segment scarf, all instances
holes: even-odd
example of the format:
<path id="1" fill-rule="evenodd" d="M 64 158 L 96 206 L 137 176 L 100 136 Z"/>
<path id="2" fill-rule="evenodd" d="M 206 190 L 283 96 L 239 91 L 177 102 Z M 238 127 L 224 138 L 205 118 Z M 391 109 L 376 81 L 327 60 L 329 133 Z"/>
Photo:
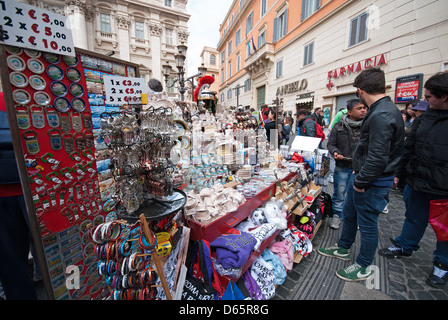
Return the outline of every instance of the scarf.
<path id="1" fill-rule="evenodd" d="M 360 136 L 360 129 L 362 125 L 363 120 L 356 121 L 351 119 L 348 114 L 344 114 L 341 118 L 342 123 L 350 132 L 350 153 L 352 158 L 353 156 L 357 142 L 358 143 Z"/>

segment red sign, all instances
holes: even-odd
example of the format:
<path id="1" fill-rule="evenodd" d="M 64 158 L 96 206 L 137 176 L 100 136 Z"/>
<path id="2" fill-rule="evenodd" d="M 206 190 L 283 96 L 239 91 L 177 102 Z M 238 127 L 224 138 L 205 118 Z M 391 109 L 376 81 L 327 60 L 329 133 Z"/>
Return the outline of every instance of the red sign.
<path id="1" fill-rule="evenodd" d="M 330 91 L 334 85 L 331 80 L 334 79 L 362 71 L 368 69 L 372 67 L 378 67 L 384 64 L 387 64 L 386 54 L 382 54 L 377 56 L 353 63 L 343 67 L 329 71 L 327 78 L 329 81 L 327 87 Z"/>

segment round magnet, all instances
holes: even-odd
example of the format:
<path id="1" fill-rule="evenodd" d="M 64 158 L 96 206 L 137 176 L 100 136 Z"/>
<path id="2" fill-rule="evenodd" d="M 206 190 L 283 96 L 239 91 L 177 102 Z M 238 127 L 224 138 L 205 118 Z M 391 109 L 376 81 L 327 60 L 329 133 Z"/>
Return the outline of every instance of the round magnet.
<path id="1" fill-rule="evenodd" d="M 76 68 L 70 67 L 66 69 L 66 72 L 67 76 L 70 80 L 74 82 L 78 82 L 81 78 L 81 74 Z"/>
<path id="2" fill-rule="evenodd" d="M 40 105 L 45 106 L 49 104 L 51 100 L 50 95 L 43 91 L 36 91 L 33 96 L 36 103 Z"/>
<path id="3" fill-rule="evenodd" d="M 46 86 L 46 81 L 40 76 L 36 75 L 32 75 L 29 79 L 29 83 L 32 88 L 36 90 L 44 90 Z"/>
<path id="4" fill-rule="evenodd" d="M 54 108 L 61 112 L 67 112 L 70 108 L 70 103 L 68 99 L 63 97 L 59 97 L 54 100 Z"/>
<path id="5" fill-rule="evenodd" d="M 60 59 L 60 56 L 56 54 L 52 53 L 47 52 L 43 53 L 43 56 L 46 61 L 53 64 L 59 63 Z"/>
<path id="6" fill-rule="evenodd" d="M 13 92 L 13 98 L 16 103 L 21 104 L 27 104 L 31 101 L 31 97 L 29 93 L 26 91 L 22 89 L 18 89 L 14 91 Z"/>
<path id="7" fill-rule="evenodd" d="M 13 46 L 6 46 L 5 48 L 7 52 L 14 55 L 18 55 L 22 54 L 23 50 L 21 48 Z"/>
<path id="8" fill-rule="evenodd" d="M 15 71 L 21 71 L 25 70 L 26 66 L 26 64 L 24 60 L 18 56 L 14 55 L 11 55 L 7 57 L 7 64 L 9 67 L 10 68 Z"/>
<path id="9" fill-rule="evenodd" d="M 47 73 L 50 78 L 57 81 L 61 80 L 64 76 L 64 72 L 59 66 L 55 65 L 49 65 L 47 68 Z"/>
<path id="10" fill-rule="evenodd" d="M 30 70 L 31 71 L 36 74 L 40 74 L 44 72 L 45 68 L 44 64 L 39 60 L 34 58 L 27 60 L 27 65 Z"/>
<path id="11" fill-rule="evenodd" d="M 63 59 L 65 63 L 69 66 L 76 66 L 78 63 L 79 62 L 77 57 L 75 56 L 76 57 L 68 56 L 63 56 Z"/>
<path id="12" fill-rule="evenodd" d="M 50 86 L 50 88 L 53 93 L 58 96 L 64 96 L 67 94 L 68 90 L 67 86 L 63 83 L 58 81 L 54 81 Z"/>
<path id="13" fill-rule="evenodd" d="M 73 83 L 69 86 L 69 90 L 72 95 L 76 97 L 80 97 L 84 94 L 84 90 L 82 86 L 80 84 L 76 83 Z"/>
<path id="14" fill-rule="evenodd" d="M 15 71 L 16 72 L 12 72 L 9 77 L 10 79 L 11 84 L 12 84 L 17 87 L 20 88 L 26 87 L 28 84 L 28 79 L 23 73 Z"/>
<path id="15" fill-rule="evenodd" d="M 73 98 L 71 102 L 71 107 L 76 111 L 81 112 L 85 110 L 86 106 L 86 104 L 82 99 L 78 98 Z"/>
<path id="16" fill-rule="evenodd" d="M 27 55 L 31 58 L 36 58 L 40 57 L 41 53 L 41 52 L 36 50 L 30 49 L 24 49 L 24 50 L 26 54 Z"/>

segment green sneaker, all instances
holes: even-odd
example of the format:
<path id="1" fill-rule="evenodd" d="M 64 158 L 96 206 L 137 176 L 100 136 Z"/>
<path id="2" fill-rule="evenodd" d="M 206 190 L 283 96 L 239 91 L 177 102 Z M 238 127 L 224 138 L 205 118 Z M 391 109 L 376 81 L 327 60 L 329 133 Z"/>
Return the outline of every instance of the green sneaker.
<path id="1" fill-rule="evenodd" d="M 360 281 L 369 279 L 369 277 L 373 274 L 370 267 L 363 268 L 358 264 L 356 263 L 344 269 L 342 269 L 336 272 L 336 276 L 337 276 L 343 280 L 348 281 Z"/>
<path id="2" fill-rule="evenodd" d="M 320 248 L 318 249 L 318 253 L 324 256 L 332 257 L 347 261 L 351 259 L 350 250 L 348 249 L 340 248 L 336 243 L 335 245 L 330 247 L 324 248 Z"/>

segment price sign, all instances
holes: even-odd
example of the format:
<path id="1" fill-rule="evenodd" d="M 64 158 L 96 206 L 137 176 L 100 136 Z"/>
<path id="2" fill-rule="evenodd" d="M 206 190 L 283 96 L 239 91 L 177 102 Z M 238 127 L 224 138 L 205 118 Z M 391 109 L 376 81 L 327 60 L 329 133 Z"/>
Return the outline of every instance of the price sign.
<path id="1" fill-rule="evenodd" d="M 147 94 L 148 90 L 145 83 L 145 79 L 141 78 L 135 78 L 115 76 L 110 76 L 104 75 L 103 78 L 104 85 L 106 98 L 106 104 L 116 104 L 120 105 L 129 104 L 142 104 L 141 97 L 142 92 Z"/>
<path id="2" fill-rule="evenodd" d="M 75 56 L 73 41 L 71 30 L 67 26 L 66 17 L 29 5 L 11 0 L 0 0 L 0 42 L 4 44 L 64 55 Z"/>

